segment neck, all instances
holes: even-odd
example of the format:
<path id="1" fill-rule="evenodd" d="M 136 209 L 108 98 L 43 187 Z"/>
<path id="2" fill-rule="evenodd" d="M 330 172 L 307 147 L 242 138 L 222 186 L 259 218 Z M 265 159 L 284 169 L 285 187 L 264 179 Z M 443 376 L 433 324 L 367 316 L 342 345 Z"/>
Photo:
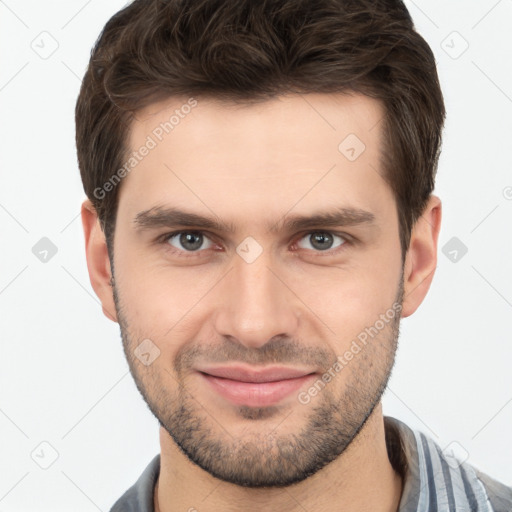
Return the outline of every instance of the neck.
<path id="1" fill-rule="evenodd" d="M 160 440 L 161 448 L 160 471 L 154 495 L 156 512 L 198 511 L 203 512 L 214 512 L 222 509 L 227 512 L 243 510 L 248 512 L 295 511 L 313 510 L 320 512 L 332 511 L 339 503 L 339 509 L 348 512 L 361 512 L 369 510 L 376 512 L 397 512 L 402 492 L 402 479 L 394 470 L 389 460 L 385 440 L 385 434 L 381 403 L 379 403 L 357 436 L 342 455 L 312 476 L 301 482 L 290 487 L 254 489 L 239 486 L 217 479 L 188 460 L 164 429 L 160 427 Z"/>

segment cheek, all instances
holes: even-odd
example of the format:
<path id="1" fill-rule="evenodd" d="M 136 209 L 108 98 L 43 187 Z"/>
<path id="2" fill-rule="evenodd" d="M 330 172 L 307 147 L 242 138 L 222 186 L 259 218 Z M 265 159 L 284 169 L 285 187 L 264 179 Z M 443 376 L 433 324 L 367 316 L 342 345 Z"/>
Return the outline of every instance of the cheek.
<path id="1" fill-rule="evenodd" d="M 230 275 L 225 275 L 230 265 L 203 264 L 177 267 L 166 261 L 161 253 L 143 251 L 126 243 L 116 251 L 115 262 L 116 280 L 126 317 L 133 333 L 142 339 L 166 340 L 166 347 L 170 340 L 192 338 L 195 330 L 208 323 L 208 316 L 214 314 L 221 304 L 237 307 L 227 296 L 233 288 Z M 318 325 L 319 331 L 328 337 L 332 336 L 342 346 L 358 335 L 364 328 L 372 325 L 392 306 L 397 291 L 399 272 L 399 247 L 383 246 L 381 241 L 356 253 L 354 257 L 335 267 L 314 265 L 303 262 L 289 265 L 276 266 L 275 270 L 298 298 L 293 307 L 300 308 L 304 319 L 309 319 L 307 323 Z"/>
<path id="2" fill-rule="evenodd" d="M 177 338 L 185 339 L 193 336 L 193 332 L 198 326 L 197 318 L 206 297 L 213 298 L 212 290 L 223 273 L 212 269 L 206 270 L 206 266 L 186 267 L 172 267 L 161 260 L 156 264 L 149 258 L 135 255 L 134 257 L 116 257 L 115 263 L 116 285 L 123 310 L 123 315 L 129 325 L 131 338 L 142 339 L 147 338 L 155 340 L 161 350 L 172 351 L 172 340 Z"/>
<path id="3" fill-rule="evenodd" d="M 303 300 L 334 333 L 337 348 L 342 347 L 366 328 L 373 325 L 392 308 L 398 292 L 399 279 L 400 273 L 392 268 L 395 263 L 387 262 L 385 256 L 380 254 L 381 265 L 370 265 L 366 268 L 359 264 L 357 268 L 346 269 L 342 271 L 331 269 L 328 278 L 315 280 L 315 293 L 308 292 L 306 286 L 297 291 L 299 296 L 308 298 Z"/>

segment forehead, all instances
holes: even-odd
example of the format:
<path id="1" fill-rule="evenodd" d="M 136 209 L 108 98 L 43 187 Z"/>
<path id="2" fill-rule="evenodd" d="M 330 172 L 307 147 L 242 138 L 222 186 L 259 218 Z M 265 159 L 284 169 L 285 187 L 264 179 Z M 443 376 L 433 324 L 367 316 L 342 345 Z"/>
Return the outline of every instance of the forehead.
<path id="1" fill-rule="evenodd" d="M 380 130 L 373 130 L 383 117 L 384 109 L 380 100 L 354 93 L 319 94 L 319 93 L 280 96 L 264 101 L 245 103 L 236 103 L 213 98 L 197 98 L 175 97 L 152 104 L 137 113 L 131 127 L 129 140 L 132 150 L 146 135 L 151 135 L 157 142 L 172 143 L 171 139 L 180 139 L 180 134 L 187 138 L 187 144 L 203 147 L 209 142 L 207 138 L 224 139 L 229 135 L 230 139 L 224 141 L 234 151 L 236 142 L 243 142 L 242 150 L 247 150 L 250 142 L 248 136 L 254 137 L 254 142 L 271 142 L 282 144 L 301 144 L 304 136 L 309 136 L 311 144 L 320 141 L 325 137 L 334 143 L 345 134 L 351 133 L 357 136 L 364 142 L 372 143 L 376 141 Z M 318 133 L 318 137 L 311 136 Z"/>
<path id="2" fill-rule="evenodd" d="M 138 154 L 137 162 L 125 175 L 119 197 L 119 209 L 124 202 L 132 212 L 165 204 L 199 209 L 204 212 L 214 209 L 218 216 L 229 207 L 259 214 L 288 210 L 300 202 L 301 207 L 318 209 L 319 204 L 337 207 L 347 205 L 369 210 L 372 204 L 378 210 L 380 201 L 392 199 L 392 195 L 381 175 L 381 124 L 385 111 L 380 101 L 358 94 L 337 94 L 282 95 L 256 104 L 238 104 L 209 99 L 172 98 L 153 104 L 137 113 L 129 134 L 130 151 Z"/>

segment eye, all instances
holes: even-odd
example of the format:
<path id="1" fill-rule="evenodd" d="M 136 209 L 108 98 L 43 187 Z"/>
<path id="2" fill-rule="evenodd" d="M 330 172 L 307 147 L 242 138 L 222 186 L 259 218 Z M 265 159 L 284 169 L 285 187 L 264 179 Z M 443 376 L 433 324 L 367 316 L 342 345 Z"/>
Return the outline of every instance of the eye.
<path id="1" fill-rule="evenodd" d="M 209 249 L 213 246 L 213 242 L 200 231 L 181 231 L 179 232 L 171 233 L 167 234 L 162 237 L 162 242 L 169 245 L 178 252 L 197 252 L 201 250 Z M 210 244 L 204 247 L 204 241 L 208 241 Z"/>
<path id="2" fill-rule="evenodd" d="M 204 255 L 205 251 L 218 248 L 220 247 L 201 231 L 192 230 L 190 231 L 178 231 L 164 234 L 156 240 L 160 243 L 163 244 L 166 250 L 179 257 L 195 257 Z M 327 231 L 313 231 L 305 234 L 294 245 L 302 249 L 306 249 L 314 252 L 319 255 L 324 252 L 326 256 L 335 254 L 345 249 L 345 245 L 351 244 L 351 239 L 348 235 L 342 234 L 338 234 Z"/>
<path id="3" fill-rule="evenodd" d="M 322 252 L 337 252 L 331 250 L 347 244 L 347 237 L 339 235 L 329 232 L 323 231 L 309 232 L 301 239 L 306 241 L 305 247 L 304 245 L 296 244 L 301 248 L 310 249 Z M 334 239 L 337 238 L 342 241 L 334 245 Z"/>

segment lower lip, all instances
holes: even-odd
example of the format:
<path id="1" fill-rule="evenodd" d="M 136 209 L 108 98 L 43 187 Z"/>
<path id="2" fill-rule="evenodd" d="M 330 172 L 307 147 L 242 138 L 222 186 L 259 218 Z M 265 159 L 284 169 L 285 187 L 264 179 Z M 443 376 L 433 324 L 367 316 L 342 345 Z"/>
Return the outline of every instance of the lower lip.
<path id="1" fill-rule="evenodd" d="M 245 405 L 254 407 L 269 406 L 277 403 L 298 389 L 315 376 L 315 374 L 311 374 L 296 378 L 289 379 L 271 382 L 255 383 L 244 382 L 223 378 L 213 376 L 208 374 L 199 373 L 209 384 L 215 391 L 233 403 L 239 405 Z"/>

